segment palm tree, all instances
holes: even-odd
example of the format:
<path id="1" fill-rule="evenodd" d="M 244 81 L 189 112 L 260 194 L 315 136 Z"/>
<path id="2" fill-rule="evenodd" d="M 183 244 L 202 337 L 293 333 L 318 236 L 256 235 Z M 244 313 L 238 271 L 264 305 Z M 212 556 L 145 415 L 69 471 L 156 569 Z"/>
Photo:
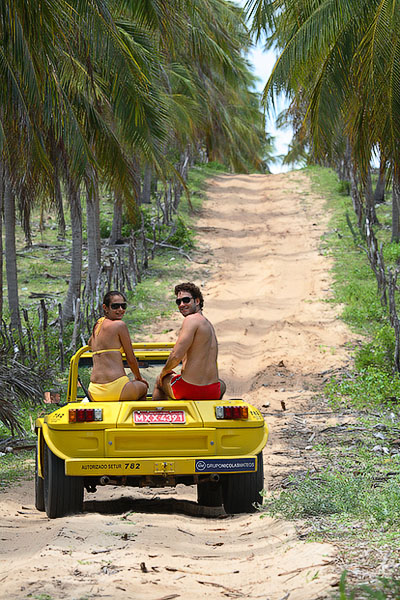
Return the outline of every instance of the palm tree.
<path id="1" fill-rule="evenodd" d="M 276 93 L 282 91 L 290 95 L 303 94 L 307 104 L 305 120 L 309 128 L 315 154 L 322 155 L 332 138 L 332 134 L 341 122 L 350 141 L 354 166 L 365 186 L 368 182 L 368 171 L 372 153 L 378 145 L 392 168 L 395 190 L 400 189 L 400 159 L 398 142 L 400 131 L 400 8 L 398 0 L 383 2 L 376 0 L 361 0 L 357 2 L 318 0 L 312 3 L 301 0 L 283 2 L 264 0 L 248 0 L 247 9 L 256 31 L 270 31 L 269 40 L 281 49 L 281 54 L 267 83 L 264 96 L 266 102 L 273 99 Z M 393 239 L 398 239 L 399 221 L 394 212 L 393 227 L 396 232 Z M 398 204 L 396 190 L 394 196 L 394 209 Z"/>

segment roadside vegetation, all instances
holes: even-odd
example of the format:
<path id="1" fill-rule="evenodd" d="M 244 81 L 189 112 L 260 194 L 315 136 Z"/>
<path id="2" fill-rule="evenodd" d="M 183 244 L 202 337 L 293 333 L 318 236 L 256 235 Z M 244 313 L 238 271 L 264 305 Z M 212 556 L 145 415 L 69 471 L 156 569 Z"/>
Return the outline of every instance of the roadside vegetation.
<path id="1" fill-rule="evenodd" d="M 350 351 L 353 357 L 352 366 L 333 377 L 324 389 L 324 399 L 335 412 L 348 415 L 348 423 L 332 429 L 324 444 L 318 444 L 313 448 L 319 467 L 300 477 L 292 477 L 287 489 L 265 500 L 264 510 L 273 515 L 306 522 L 307 539 L 333 542 L 338 547 L 344 564 L 350 571 L 342 577 L 339 599 L 400 598 L 400 566 L 399 557 L 400 535 L 400 378 L 393 365 L 395 335 L 389 321 L 388 310 L 380 302 L 376 279 L 367 259 L 365 239 L 358 232 L 350 197 L 344 193 L 334 171 L 318 167 L 308 168 L 316 192 L 326 198 L 332 217 L 330 229 L 321 242 L 322 250 L 334 258 L 332 297 L 330 301 L 341 305 L 341 317 L 361 339 Z M 390 193 L 387 193 L 387 201 L 376 207 L 380 225 L 376 233 L 382 243 L 387 266 L 396 266 L 400 252 L 399 244 L 390 242 L 390 222 L 391 218 Z M 372 582 L 368 587 L 359 582 Z M 376 582 L 378 574 L 385 575 Z"/>
<path id="2" fill-rule="evenodd" d="M 11 0 L 0 5 L 2 68 L 0 72 L 0 362 L 8 372 L 0 383 L 0 420 L 15 433 L 20 429 L 13 417 L 12 404 L 17 412 L 23 393 L 11 384 L 13 370 L 29 366 L 31 373 L 24 373 L 25 389 L 36 387 L 28 396 L 34 403 L 41 382 L 53 377 L 55 365 L 62 371 L 69 356 L 88 336 L 93 322 L 101 313 L 101 298 L 110 287 L 130 294 L 146 276 L 149 260 L 165 269 L 165 250 L 176 250 L 184 257 L 192 245 L 185 209 L 178 215 L 180 205 L 194 211 L 195 202 L 188 193 L 188 171 L 197 164 L 220 162 L 229 172 L 267 172 L 273 143 L 267 132 L 259 94 L 255 90 L 256 81 L 246 57 L 253 43 L 243 10 L 228 0 L 180 0 L 143 2 L 52 0 Z"/>
<path id="3" fill-rule="evenodd" d="M 209 163 L 190 168 L 188 179 L 188 186 L 191 197 L 191 208 L 186 201 L 181 201 L 176 217 L 180 225 L 178 247 L 185 249 L 185 256 L 176 249 L 170 248 L 161 249 L 149 263 L 148 267 L 144 272 L 141 280 L 132 292 L 127 292 L 129 307 L 126 313 L 125 319 L 134 341 L 139 341 L 148 330 L 149 326 L 171 315 L 176 309 L 173 292 L 176 281 L 187 277 L 187 268 L 191 261 L 197 259 L 196 240 L 193 224 L 202 204 L 207 178 L 223 171 L 224 167 L 218 163 Z M 16 405 L 2 401 L 0 407 L 3 412 L 3 420 L 0 424 L 0 452 L 4 453 L 0 460 L 0 473 L 1 485 L 0 490 L 16 480 L 33 474 L 34 460 L 32 451 L 18 449 L 17 439 L 23 438 L 26 446 L 31 440 L 33 448 L 36 439 L 33 430 L 34 421 L 38 415 L 54 410 L 54 404 L 44 404 L 43 392 L 54 390 L 60 392 L 60 402 L 65 401 L 69 362 L 66 359 L 64 371 L 60 369 L 57 351 L 57 330 L 49 330 L 48 340 L 53 366 L 51 370 L 44 367 L 41 371 L 42 379 L 36 388 L 29 389 Z M 60 281 L 56 276 L 48 278 L 48 269 L 38 269 L 34 278 L 31 274 L 32 270 L 31 257 L 33 252 L 38 265 L 45 264 L 49 251 L 48 247 L 57 244 L 56 233 L 50 226 L 40 232 L 41 245 L 35 243 L 35 248 L 26 256 L 23 244 L 23 232 L 17 227 L 17 253 L 18 271 L 24 283 L 25 305 L 33 316 L 32 323 L 34 333 L 38 333 L 37 298 L 32 296 L 37 288 L 50 297 L 61 294 Z M 58 259 L 54 256 L 51 263 L 52 273 L 57 274 L 64 272 L 66 260 L 61 253 Z M 205 262 L 198 265 L 197 272 L 199 277 L 208 275 L 210 266 Z M 112 214 L 112 200 L 103 199 L 103 215 Z M 0 388 L 15 383 L 7 380 L 0 369 Z M 40 215 L 33 216 L 33 231 L 38 224 Z M 4 450 L 14 446 L 16 454 Z M 66 333 L 66 337 L 71 334 L 72 326 Z M 39 370 L 41 365 L 36 364 L 34 369 Z M 70 350 L 67 354 L 68 360 L 71 355 Z M 20 372 L 22 380 L 24 372 Z M 10 418 L 6 419 L 8 413 Z"/>

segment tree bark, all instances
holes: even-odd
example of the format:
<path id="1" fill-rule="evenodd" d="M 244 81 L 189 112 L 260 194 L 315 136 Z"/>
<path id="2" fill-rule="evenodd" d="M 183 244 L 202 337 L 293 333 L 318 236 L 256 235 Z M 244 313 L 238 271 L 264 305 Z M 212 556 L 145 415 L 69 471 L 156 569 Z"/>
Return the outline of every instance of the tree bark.
<path id="1" fill-rule="evenodd" d="M 358 227 L 361 228 L 362 222 L 363 213 L 362 204 L 358 187 L 358 180 L 356 171 L 353 165 L 350 171 L 351 191 L 351 196 L 354 210 L 356 214 Z"/>
<path id="2" fill-rule="evenodd" d="M 371 171 L 370 167 L 368 168 L 367 179 L 365 185 L 366 212 L 366 216 L 367 216 L 371 225 L 378 225 L 379 223 L 376 213 L 375 206 L 373 190 L 372 186 Z"/>
<path id="3" fill-rule="evenodd" d="M 3 203 L 4 193 L 4 165 L 2 160 L 0 160 L 0 323 L 3 317 L 3 231 L 2 233 L 3 225 L 3 209 L 4 201 Z"/>
<path id="4" fill-rule="evenodd" d="M 350 143 L 348 138 L 346 138 L 346 144 L 345 153 L 343 158 L 342 175 L 342 179 L 346 181 L 350 181 L 351 179 L 351 168 L 352 164 L 351 157 L 351 148 Z"/>
<path id="5" fill-rule="evenodd" d="M 15 227 L 16 223 L 15 214 L 15 197 L 8 176 L 7 168 L 4 166 L 4 215 L 5 237 L 5 248 L 6 270 L 8 298 L 8 302 L 10 314 L 11 328 L 21 333 L 21 323 L 19 307 L 18 285 L 15 236 Z"/>
<path id="6" fill-rule="evenodd" d="M 57 213 L 58 229 L 58 233 L 57 237 L 60 242 L 66 239 L 66 227 L 62 196 L 61 184 L 58 165 L 54 165 L 55 169 L 54 176 L 54 190 L 56 207 Z"/>
<path id="7" fill-rule="evenodd" d="M 85 181 L 86 187 L 86 204 L 87 226 L 88 263 L 87 276 L 87 291 L 92 292 L 94 291 L 100 267 L 100 263 L 99 256 L 102 254 L 98 247 L 100 236 L 99 207 L 99 199 L 98 180 L 97 175 L 93 169 L 87 177 Z"/>
<path id="8" fill-rule="evenodd" d="M 110 245 L 116 244 L 117 241 L 121 240 L 122 234 L 122 210 L 123 202 L 122 197 L 120 193 L 115 192 L 114 197 L 114 207 L 112 228 L 109 240 Z"/>
<path id="9" fill-rule="evenodd" d="M 153 170 L 150 164 L 146 163 L 144 169 L 143 181 L 141 197 L 141 204 L 149 204 L 151 201 L 151 187 Z"/>
<path id="10" fill-rule="evenodd" d="M 53 168 L 53 180 L 54 198 L 56 207 L 58 224 L 58 234 L 57 236 L 58 240 L 62 241 L 66 239 L 66 229 L 62 195 L 60 175 L 60 162 L 61 150 L 57 146 L 52 129 L 50 129 L 49 134 L 50 155 Z"/>
<path id="11" fill-rule="evenodd" d="M 393 171 L 392 188 L 392 233 L 391 242 L 400 242 L 400 223 L 399 219 L 400 215 L 400 170 L 395 167 Z"/>
<path id="12" fill-rule="evenodd" d="M 71 321 L 74 317 L 73 308 L 77 299 L 80 298 L 81 286 L 82 260 L 82 213 L 79 184 L 72 180 L 71 176 L 67 176 L 67 191 L 70 208 L 71 222 L 72 245 L 71 258 L 71 266 L 69 284 L 67 294 L 62 311 L 63 317 L 65 322 Z"/>
<path id="13" fill-rule="evenodd" d="M 378 179 L 375 190 L 374 195 L 374 203 L 377 204 L 383 203 L 385 200 L 385 194 L 386 172 L 386 160 L 381 157 L 379 171 Z"/>

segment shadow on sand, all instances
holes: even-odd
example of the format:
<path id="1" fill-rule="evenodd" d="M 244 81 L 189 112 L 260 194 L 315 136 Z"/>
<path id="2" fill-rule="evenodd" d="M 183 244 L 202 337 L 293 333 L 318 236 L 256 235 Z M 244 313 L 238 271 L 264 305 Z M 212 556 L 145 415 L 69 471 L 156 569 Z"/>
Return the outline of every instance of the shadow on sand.
<path id="1" fill-rule="evenodd" d="M 228 516 L 222 507 L 209 507 L 201 506 L 196 502 L 184 499 L 169 498 L 161 499 L 157 495 L 148 499 L 128 497 L 123 497 L 115 499 L 103 500 L 88 500 L 84 502 L 83 511 L 89 513 L 112 514 L 122 514 L 126 512 L 142 513 L 177 514 L 181 514 L 199 517 L 223 518 Z"/>

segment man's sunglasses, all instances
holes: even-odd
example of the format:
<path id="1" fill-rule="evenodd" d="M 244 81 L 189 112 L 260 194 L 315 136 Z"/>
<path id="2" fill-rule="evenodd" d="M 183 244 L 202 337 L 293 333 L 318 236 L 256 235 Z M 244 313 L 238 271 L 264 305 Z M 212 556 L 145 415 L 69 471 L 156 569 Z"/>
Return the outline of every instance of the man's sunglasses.
<path id="1" fill-rule="evenodd" d="M 190 297 L 184 297 L 176 299 L 176 302 L 177 306 L 180 306 L 181 302 L 185 303 L 183 304 L 187 304 L 194 298 Z"/>
<path id="2" fill-rule="evenodd" d="M 116 310 L 119 308 L 123 308 L 121 309 L 126 310 L 127 306 L 127 304 L 126 302 L 122 302 L 120 303 L 112 303 L 111 302 L 110 307 L 112 310 Z"/>

